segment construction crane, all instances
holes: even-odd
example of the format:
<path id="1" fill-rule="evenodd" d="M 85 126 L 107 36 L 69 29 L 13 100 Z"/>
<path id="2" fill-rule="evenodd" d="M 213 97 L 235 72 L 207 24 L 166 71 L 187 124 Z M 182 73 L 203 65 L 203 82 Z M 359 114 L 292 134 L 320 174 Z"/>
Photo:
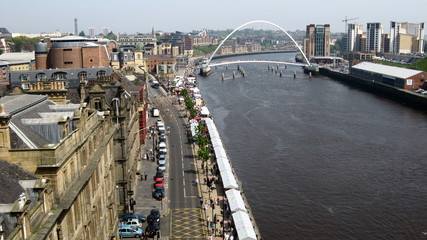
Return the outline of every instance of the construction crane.
<path id="1" fill-rule="evenodd" d="M 344 22 L 345 22 L 345 34 L 346 38 L 345 47 L 347 52 L 348 48 L 348 45 L 347 47 L 348 41 L 348 29 L 347 31 L 348 25 L 348 21 L 352 21 L 360 18 L 356 17 L 358 18 L 347 18 L 347 15 L 344 20 L 341 21 Z"/>

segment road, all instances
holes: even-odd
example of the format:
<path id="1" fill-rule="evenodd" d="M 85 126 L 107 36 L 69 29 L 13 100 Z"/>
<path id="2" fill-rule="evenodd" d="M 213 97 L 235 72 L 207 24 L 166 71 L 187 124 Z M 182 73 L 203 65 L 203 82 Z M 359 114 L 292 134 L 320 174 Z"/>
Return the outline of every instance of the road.
<path id="1" fill-rule="evenodd" d="M 149 95 L 155 107 L 159 109 L 162 118 L 169 130 L 168 134 L 168 161 L 166 179 L 167 185 L 166 198 L 162 204 L 168 204 L 168 209 L 165 216 L 161 219 L 162 239 L 186 239 L 190 240 L 203 239 L 207 239 L 203 226 L 199 189 L 195 181 L 197 175 L 192 147 L 187 138 L 186 129 L 186 123 L 177 107 L 171 103 L 176 103 L 176 97 L 166 96 L 160 90 L 149 87 Z M 155 98 L 150 96 L 156 96 Z"/>

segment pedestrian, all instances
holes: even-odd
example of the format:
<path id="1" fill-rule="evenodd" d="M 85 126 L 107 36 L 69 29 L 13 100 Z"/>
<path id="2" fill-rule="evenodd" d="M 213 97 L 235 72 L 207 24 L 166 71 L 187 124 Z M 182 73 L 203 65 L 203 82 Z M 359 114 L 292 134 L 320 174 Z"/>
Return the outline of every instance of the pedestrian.
<path id="1" fill-rule="evenodd" d="M 147 181 L 147 174 L 144 174 L 145 181 Z"/>
<path id="2" fill-rule="evenodd" d="M 144 179 L 143 180 L 144 176 L 142 173 L 140 176 L 140 180 L 143 181 Z"/>
<path id="3" fill-rule="evenodd" d="M 210 205 L 213 205 L 214 201 L 212 197 L 210 199 Z"/>
<path id="4" fill-rule="evenodd" d="M 196 178 L 195 181 L 196 186 L 198 186 L 198 178 Z"/>
<path id="5" fill-rule="evenodd" d="M 202 207 L 203 204 L 203 200 L 200 196 L 200 203 Z"/>

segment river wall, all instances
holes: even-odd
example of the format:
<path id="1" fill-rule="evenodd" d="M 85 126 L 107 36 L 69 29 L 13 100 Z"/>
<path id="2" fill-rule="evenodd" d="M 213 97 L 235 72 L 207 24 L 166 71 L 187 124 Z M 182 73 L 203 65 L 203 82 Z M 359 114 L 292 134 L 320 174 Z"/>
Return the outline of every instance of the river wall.
<path id="1" fill-rule="evenodd" d="M 365 79 L 357 76 L 339 72 L 330 69 L 324 68 L 320 68 L 319 73 L 323 75 L 346 84 L 356 87 L 375 94 L 383 96 L 398 102 L 402 104 L 411 106 L 411 107 L 425 111 L 427 111 L 427 96 L 426 96 L 406 90 L 374 81 L 369 79 Z"/>

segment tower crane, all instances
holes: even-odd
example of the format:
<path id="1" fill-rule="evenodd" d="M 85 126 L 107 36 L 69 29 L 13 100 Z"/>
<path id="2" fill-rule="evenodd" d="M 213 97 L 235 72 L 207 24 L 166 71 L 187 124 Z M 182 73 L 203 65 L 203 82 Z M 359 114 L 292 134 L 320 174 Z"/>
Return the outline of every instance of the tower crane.
<path id="1" fill-rule="evenodd" d="M 348 40 L 349 42 L 348 37 L 349 37 L 348 34 L 348 29 L 347 31 L 348 25 L 348 21 L 352 21 L 360 18 L 356 17 L 357 18 L 347 18 L 347 17 L 346 15 L 345 19 L 342 20 L 342 22 L 345 22 L 345 28 L 346 44 L 346 50 L 349 50 L 347 49 L 348 47 Z"/>

